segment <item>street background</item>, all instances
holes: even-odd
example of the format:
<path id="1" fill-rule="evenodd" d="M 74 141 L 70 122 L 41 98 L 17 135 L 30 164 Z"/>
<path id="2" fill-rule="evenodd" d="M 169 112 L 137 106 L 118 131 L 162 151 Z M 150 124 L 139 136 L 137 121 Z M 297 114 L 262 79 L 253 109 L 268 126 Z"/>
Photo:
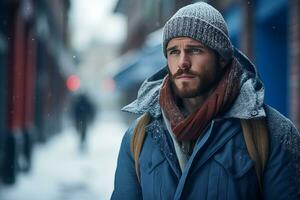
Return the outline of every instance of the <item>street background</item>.
<path id="1" fill-rule="evenodd" d="M 126 128 L 126 124 L 121 121 L 119 113 L 104 111 L 102 117 L 100 116 L 92 126 L 90 130 L 91 135 L 88 141 L 88 148 L 85 152 L 81 152 L 78 148 L 78 140 L 73 127 L 67 126 L 62 132 L 55 136 L 45 145 L 39 145 L 35 146 L 34 165 L 29 173 L 20 175 L 17 183 L 13 186 L 9 186 L 1 185 L 0 190 L 0 200 L 7 200 L 86 200 L 109 199 L 113 188 L 114 172 L 116 165 L 116 161 L 122 136 Z"/>
<path id="2" fill-rule="evenodd" d="M 120 109 L 135 99 L 139 87 L 145 79 L 167 64 L 162 52 L 162 28 L 166 21 L 180 8 L 198 0 L 39 0 L 0 0 L 0 200 L 90 200 L 109 199 L 113 188 L 114 175 L 120 143 L 127 128 L 136 116 L 121 112 Z M 233 45 L 243 51 L 255 63 L 266 90 L 265 101 L 291 119 L 299 129 L 300 125 L 300 0 L 205 0 L 222 12 L 228 25 L 229 35 Z"/>

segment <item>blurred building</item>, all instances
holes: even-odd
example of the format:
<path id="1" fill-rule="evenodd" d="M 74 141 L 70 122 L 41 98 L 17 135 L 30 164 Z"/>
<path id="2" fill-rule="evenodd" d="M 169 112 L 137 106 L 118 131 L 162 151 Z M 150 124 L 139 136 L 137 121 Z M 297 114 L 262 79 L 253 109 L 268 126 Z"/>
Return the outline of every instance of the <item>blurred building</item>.
<path id="1" fill-rule="evenodd" d="M 181 7 L 192 2 L 192 0 L 184 0 L 186 1 L 178 0 L 172 0 L 168 1 L 158 0 L 119 0 L 115 8 L 114 12 L 122 14 L 126 16 L 127 22 L 127 37 L 122 47 L 122 52 L 137 48 L 141 46 L 145 40 L 147 35 L 152 32 L 162 27 L 167 20 Z"/>
<path id="2" fill-rule="evenodd" d="M 279 0 L 275 1 L 269 0 L 208 0 L 207 2 L 211 4 L 221 11 L 228 25 L 230 37 L 234 45 L 248 55 L 259 69 L 260 75 L 266 87 L 266 93 L 265 98 L 267 103 L 279 110 L 283 114 L 292 118 L 296 125 L 300 128 L 300 41 L 300 2 L 296 0 Z M 145 78 L 153 73 L 159 68 L 165 66 L 157 66 L 156 64 L 165 62 L 159 45 L 162 37 L 157 37 L 155 50 L 153 46 L 149 46 L 149 42 L 153 44 L 153 40 L 149 39 L 149 33 L 159 29 L 163 26 L 167 19 L 181 7 L 195 1 L 186 1 L 172 0 L 168 1 L 158 0 L 153 1 L 139 0 L 119 0 L 114 12 L 122 13 L 127 17 L 128 25 L 128 29 L 127 38 L 122 47 L 122 54 L 126 55 L 134 49 L 135 54 L 130 57 L 134 59 L 124 59 L 123 65 L 120 65 L 120 71 L 114 76 L 118 88 L 123 92 L 125 97 L 122 102 L 123 106 L 136 96 L 138 87 Z M 149 54 L 149 50 L 153 54 L 162 54 L 154 60 Z M 136 71 L 144 71 L 143 75 L 136 77 Z M 151 65 L 148 60 L 153 60 Z M 125 58 L 125 55 L 119 59 Z"/>
<path id="3" fill-rule="evenodd" d="M 1 0 L 0 5 L 0 104 L 0 181 L 10 184 L 15 182 L 18 172 L 22 171 L 26 171 L 30 170 L 33 145 L 35 141 L 46 141 L 48 137 L 60 130 L 63 107 L 66 97 L 67 92 L 64 86 L 66 77 L 71 74 L 74 67 L 68 48 L 68 12 L 70 5 L 70 0 Z"/>
<path id="4" fill-rule="evenodd" d="M 121 71 L 115 77 L 117 89 L 121 92 L 121 104 L 123 105 L 130 102 L 136 98 L 138 88 L 143 80 L 155 71 L 164 66 L 166 63 L 161 50 L 161 38 L 162 40 L 161 28 L 168 19 L 181 7 L 192 2 L 192 0 L 180 1 L 182 0 L 172 0 L 168 1 L 156 0 L 119 0 L 116 5 L 114 12 L 123 14 L 127 20 L 127 37 L 121 48 L 121 53 L 123 56 L 119 58 L 121 64 L 119 68 Z M 128 119 L 128 115 L 124 118 Z"/>

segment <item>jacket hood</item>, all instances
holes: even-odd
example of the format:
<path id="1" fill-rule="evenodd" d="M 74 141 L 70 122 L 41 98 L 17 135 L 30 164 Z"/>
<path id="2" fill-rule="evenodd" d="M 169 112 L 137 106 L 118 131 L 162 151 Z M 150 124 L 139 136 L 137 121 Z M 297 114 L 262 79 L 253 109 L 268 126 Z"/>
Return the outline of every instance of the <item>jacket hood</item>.
<path id="1" fill-rule="evenodd" d="M 259 117 L 263 117 L 266 115 L 263 108 L 264 98 L 264 87 L 256 68 L 252 62 L 240 51 L 236 48 L 234 48 L 234 57 L 236 58 L 242 69 L 241 83 L 241 87 L 240 92 L 230 109 L 221 117 L 228 118 L 235 118 L 246 119 Z M 165 67 L 144 81 L 140 88 L 138 92 L 137 99 L 122 109 L 124 111 L 140 115 L 146 112 L 150 112 L 148 113 L 155 118 L 159 117 L 161 115 L 161 111 L 159 103 L 159 92 L 162 85 L 163 78 L 167 75 L 167 67 Z"/>

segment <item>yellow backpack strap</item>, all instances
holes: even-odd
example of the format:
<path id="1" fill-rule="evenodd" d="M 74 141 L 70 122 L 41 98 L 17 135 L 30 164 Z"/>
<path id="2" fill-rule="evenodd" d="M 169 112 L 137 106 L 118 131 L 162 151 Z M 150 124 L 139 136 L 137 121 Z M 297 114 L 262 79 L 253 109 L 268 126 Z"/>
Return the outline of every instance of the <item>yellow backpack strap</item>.
<path id="1" fill-rule="evenodd" d="M 132 154 L 134 159 L 135 165 L 135 169 L 138 180 L 140 182 L 139 162 L 139 156 L 141 151 L 145 136 L 145 126 L 149 123 L 150 119 L 150 115 L 148 113 L 144 113 L 138 120 L 138 122 L 136 126 L 133 131 L 133 134 L 131 139 L 131 143 L 130 145 Z"/>
<path id="2" fill-rule="evenodd" d="M 262 185 L 263 177 L 263 173 L 268 157 L 268 150 L 269 146 L 268 135 L 268 131 L 265 118 L 259 118 L 255 119 L 241 119 L 241 124 L 245 141 L 249 155 L 255 163 L 255 168 L 258 179 L 261 192 L 263 191 L 263 183 Z"/>

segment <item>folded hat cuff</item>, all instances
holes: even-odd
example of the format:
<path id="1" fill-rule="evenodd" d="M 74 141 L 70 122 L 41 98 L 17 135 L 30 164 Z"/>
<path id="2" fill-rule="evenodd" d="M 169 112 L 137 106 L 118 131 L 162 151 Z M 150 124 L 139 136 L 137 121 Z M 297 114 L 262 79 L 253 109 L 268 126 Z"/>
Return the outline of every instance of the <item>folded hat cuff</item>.
<path id="1" fill-rule="evenodd" d="M 168 21 L 164 27 L 163 36 L 163 51 L 165 56 L 167 57 L 166 50 L 168 43 L 171 39 L 179 37 L 189 37 L 196 40 L 200 42 L 204 45 L 212 49 L 217 51 L 225 60 L 230 60 L 233 56 L 233 47 L 228 36 L 219 28 L 203 20 L 198 18 L 185 16 L 180 17 L 172 18 Z"/>

